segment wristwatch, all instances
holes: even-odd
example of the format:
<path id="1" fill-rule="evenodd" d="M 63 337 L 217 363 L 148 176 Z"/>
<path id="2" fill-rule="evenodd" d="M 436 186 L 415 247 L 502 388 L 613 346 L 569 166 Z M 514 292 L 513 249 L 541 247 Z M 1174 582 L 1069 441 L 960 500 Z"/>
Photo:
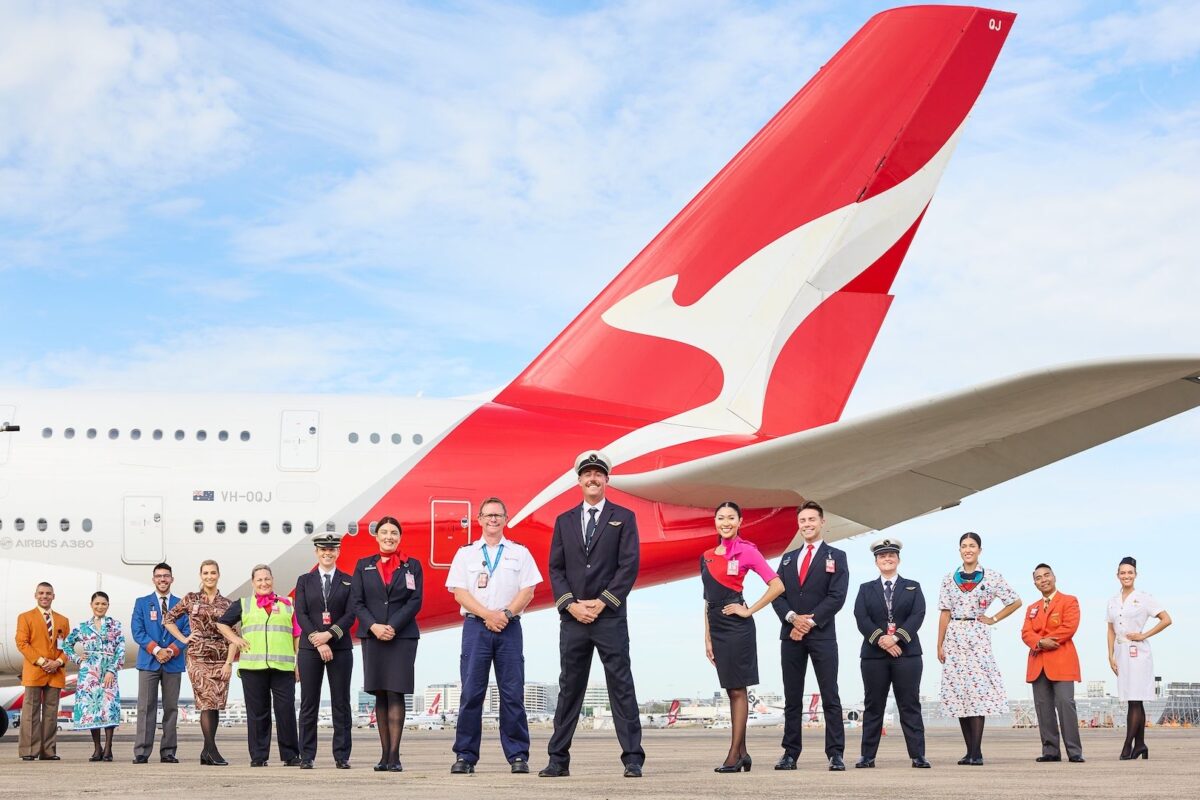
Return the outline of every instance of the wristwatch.
<path id="1" fill-rule="evenodd" d="M 504 609 L 504 614 L 509 621 L 514 620 L 515 616 L 511 610 L 507 608 Z"/>

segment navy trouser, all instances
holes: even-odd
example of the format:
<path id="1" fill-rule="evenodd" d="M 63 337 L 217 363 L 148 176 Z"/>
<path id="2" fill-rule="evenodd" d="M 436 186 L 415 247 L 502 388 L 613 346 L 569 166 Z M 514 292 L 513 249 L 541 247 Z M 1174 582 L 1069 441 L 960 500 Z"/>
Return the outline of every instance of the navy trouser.
<path id="1" fill-rule="evenodd" d="M 482 620 L 468 616 L 464 621 L 460 661 L 461 697 L 453 750 L 459 758 L 474 765 L 479 759 L 482 730 L 482 709 L 487 693 L 490 674 L 494 665 L 500 702 L 499 719 L 501 745 L 507 762 L 519 758 L 528 761 L 530 740 L 524 700 L 524 674 L 523 635 L 519 619 L 512 619 L 500 633 L 489 631 Z"/>

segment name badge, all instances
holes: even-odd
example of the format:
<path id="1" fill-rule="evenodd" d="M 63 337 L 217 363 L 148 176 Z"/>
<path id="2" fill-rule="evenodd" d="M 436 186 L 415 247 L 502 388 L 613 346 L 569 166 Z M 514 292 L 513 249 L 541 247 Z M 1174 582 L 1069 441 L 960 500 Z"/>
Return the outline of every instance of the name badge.
<path id="1" fill-rule="evenodd" d="M 410 572 L 406 572 L 406 588 L 411 591 L 415 591 L 415 576 Z"/>
<path id="2" fill-rule="evenodd" d="M 1039 606 L 1035 605 L 1030 608 L 1028 615 L 1029 619 L 1034 619 L 1038 615 L 1039 611 Z"/>
<path id="3" fill-rule="evenodd" d="M 739 563 L 737 559 L 732 559 L 727 562 L 727 575 L 732 576 L 738 575 L 739 571 Z"/>
<path id="4" fill-rule="evenodd" d="M 191 614 L 196 615 L 194 614 L 198 614 L 199 610 L 199 605 L 198 603 L 194 603 L 191 608 Z"/>
<path id="5" fill-rule="evenodd" d="M 889 622 L 887 626 L 887 635 L 891 636 L 895 635 L 897 628 L 896 624 L 893 622 Z"/>
<path id="6" fill-rule="evenodd" d="M 56 641 L 56 647 L 58 650 L 62 650 L 64 645 L 64 638 L 60 636 Z"/>
<path id="7" fill-rule="evenodd" d="M 322 613 L 322 623 L 329 626 L 332 622 L 331 612 L 326 611 Z"/>
<path id="8" fill-rule="evenodd" d="M 1129 658 L 1138 658 L 1138 648 L 1136 644 L 1131 644 L 1129 650 Z"/>
<path id="9" fill-rule="evenodd" d="M 835 573 L 835 561 L 831 558 L 827 558 L 825 565 L 825 571 L 828 573 Z"/>
<path id="10" fill-rule="evenodd" d="M 478 577 L 477 584 L 477 588 L 483 589 L 487 587 L 489 579 L 487 572 L 481 572 Z M 410 585 L 409 588 L 411 589 L 415 587 Z M 410 583 L 411 585 L 411 575 L 410 577 Z"/>
<path id="11" fill-rule="evenodd" d="M 989 598 L 981 596 L 979 600 L 979 604 L 981 609 L 986 609 L 989 604 Z"/>
<path id="12" fill-rule="evenodd" d="M 158 617 L 158 612 L 152 609 L 150 612 L 149 617 L 151 621 L 157 621 Z"/>

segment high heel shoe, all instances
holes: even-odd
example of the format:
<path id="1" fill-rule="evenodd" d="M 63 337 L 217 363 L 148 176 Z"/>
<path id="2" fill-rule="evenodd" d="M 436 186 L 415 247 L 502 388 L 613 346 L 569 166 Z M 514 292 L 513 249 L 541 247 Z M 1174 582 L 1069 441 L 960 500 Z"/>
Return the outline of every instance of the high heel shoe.
<path id="1" fill-rule="evenodd" d="M 100 762 L 103 757 L 102 751 L 96 750 L 88 759 L 89 762 Z"/>
<path id="2" fill-rule="evenodd" d="M 1130 756 L 1130 760 L 1135 760 L 1140 757 L 1146 760 L 1148 760 L 1149 755 L 1148 746 L 1144 745 L 1142 747 L 1132 750 Z"/>
<path id="3" fill-rule="evenodd" d="M 101 760 L 107 762 L 113 762 L 113 756 L 111 752 L 105 752 L 103 755 Z"/>
<path id="4" fill-rule="evenodd" d="M 715 773 L 734 773 L 743 771 L 750 772 L 752 765 L 752 759 L 747 755 L 739 757 L 737 761 L 730 765 L 723 764 L 713 769 Z"/>
<path id="5" fill-rule="evenodd" d="M 1124 744 L 1119 756 L 1119 760 L 1130 760 L 1131 758 L 1132 742 L 1127 740 Z"/>
<path id="6" fill-rule="evenodd" d="M 227 766 L 228 763 L 219 753 L 203 752 L 200 757 L 200 762 L 203 765 L 218 766 Z"/>

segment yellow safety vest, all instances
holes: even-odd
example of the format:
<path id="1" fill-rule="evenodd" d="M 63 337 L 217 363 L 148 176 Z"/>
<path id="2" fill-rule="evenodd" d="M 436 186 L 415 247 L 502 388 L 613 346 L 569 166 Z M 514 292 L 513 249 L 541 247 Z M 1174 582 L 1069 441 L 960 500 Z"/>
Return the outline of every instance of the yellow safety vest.
<path id="1" fill-rule="evenodd" d="M 255 598 L 242 598 L 241 636 L 250 643 L 250 651 L 239 653 L 239 671 L 271 669 L 291 671 L 296 667 L 296 661 L 293 634 L 293 609 L 291 605 L 280 602 L 275 603 L 271 611 L 259 607 Z"/>

